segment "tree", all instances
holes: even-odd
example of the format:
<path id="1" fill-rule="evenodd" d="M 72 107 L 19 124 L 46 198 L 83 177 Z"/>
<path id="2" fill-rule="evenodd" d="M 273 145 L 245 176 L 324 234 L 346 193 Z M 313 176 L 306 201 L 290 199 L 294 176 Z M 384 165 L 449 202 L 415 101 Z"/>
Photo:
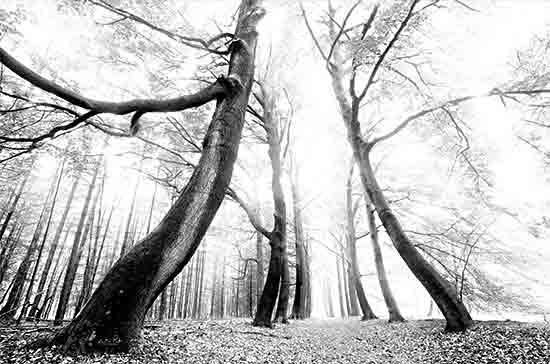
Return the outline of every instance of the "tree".
<path id="1" fill-rule="evenodd" d="M 357 255 L 356 241 L 355 216 L 359 204 L 353 204 L 352 190 L 353 166 L 352 163 L 346 183 L 346 238 L 346 247 L 349 255 L 350 291 L 354 291 L 356 295 L 352 295 L 352 299 L 355 301 L 356 296 L 358 300 L 363 314 L 362 320 L 368 320 L 377 318 L 369 304 L 361 281 L 361 277 Z"/>
<path id="2" fill-rule="evenodd" d="M 155 299 L 190 260 L 214 217 L 225 195 L 225 190 L 230 181 L 239 143 L 246 108 L 254 74 L 255 49 L 258 35 L 255 27 L 265 13 L 258 0 L 242 0 L 233 40 L 227 52 L 230 56 L 228 74 L 197 93 L 164 100 L 139 100 L 117 103 L 89 99 L 45 79 L 22 64 L 4 50 L 0 48 L 0 62 L 13 72 L 34 85 L 72 104 L 89 111 L 77 116 L 71 123 L 56 127 L 44 134 L 34 137 L 2 137 L 4 141 L 37 143 L 55 135 L 59 131 L 70 129 L 101 113 L 124 114 L 133 113 L 132 126 L 135 132 L 141 116 L 148 112 L 180 111 L 216 100 L 216 109 L 203 143 L 203 152 L 198 164 L 184 190 L 159 224 L 151 233 L 130 249 L 128 253 L 116 262 L 83 308 L 71 323 L 51 337 L 46 343 L 60 344 L 66 349 L 73 348 L 90 349 L 108 346 L 121 350 L 127 350 L 139 336 L 145 315 Z M 182 42 L 205 50 L 213 42 L 228 36 L 222 34 L 211 42 L 189 37 L 181 37 Z"/>
<path id="3" fill-rule="evenodd" d="M 462 103 L 481 97 L 496 97 L 515 100 L 519 97 L 526 96 L 535 97 L 549 93 L 547 89 L 535 85 L 501 88 L 497 87 L 483 94 L 461 96 L 437 103 L 431 97 L 424 97 L 423 104 L 430 101 L 425 108 L 406 117 L 399 123 L 388 131 L 376 137 L 372 135 L 376 128 L 371 123 L 365 130 L 360 122 L 360 111 L 368 100 L 367 95 L 374 99 L 382 97 L 385 77 L 389 74 L 397 74 L 418 90 L 418 84 L 394 67 L 401 61 L 398 52 L 413 46 L 407 39 L 407 32 L 415 29 L 431 9 L 439 8 L 440 1 L 422 5 L 420 0 L 396 3 L 385 9 L 383 16 L 378 14 L 380 6 L 375 5 L 364 23 L 358 27 L 348 28 L 348 21 L 361 2 L 354 4 L 347 12 L 342 22 L 336 21 L 336 11 L 329 2 L 328 34 L 330 46 L 328 52 L 323 49 L 310 24 L 303 6 L 302 13 L 307 28 L 331 78 L 333 89 L 347 133 L 347 138 L 360 172 L 361 181 L 368 197 L 394 246 L 410 270 L 423 285 L 440 309 L 447 321 L 446 331 L 464 331 L 471 325 L 472 320 L 468 311 L 458 295 L 451 285 L 420 253 L 403 228 L 397 216 L 392 210 L 375 174 L 372 162 L 374 148 L 399 134 L 413 123 L 428 115 L 448 120 L 451 127 L 462 137 L 464 133 L 456 121 L 451 109 Z M 458 156 L 480 178 L 466 152 L 462 150 Z M 346 40 L 354 44 L 348 58 L 344 54 Z M 366 70 L 364 87 L 358 90 L 358 78 Z M 378 85 L 382 85 L 379 95 L 373 95 Z M 455 1 L 460 5 L 469 9 L 463 2 Z"/>
<path id="4" fill-rule="evenodd" d="M 289 274 L 287 244 L 287 217 L 285 197 L 282 185 L 283 163 L 286 152 L 285 143 L 285 136 L 288 131 L 289 124 L 283 123 L 276 107 L 277 97 L 272 88 L 268 89 L 265 85 L 260 83 L 260 93 L 255 96 L 263 110 L 261 115 L 249 105 L 249 110 L 265 131 L 269 157 L 271 165 L 271 189 L 274 206 L 274 217 L 273 228 L 270 232 L 262 225 L 260 217 L 256 214 L 257 210 L 251 209 L 245 201 L 232 189 L 228 189 L 228 195 L 240 205 L 246 212 L 253 227 L 268 239 L 271 250 L 267 278 L 258 305 L 254 319 L 253 325 L 258 326 L 272 327 L 272 316 L 278 296 L 279 297 L 275 320 L 286 323 L 289 297 Z"/>

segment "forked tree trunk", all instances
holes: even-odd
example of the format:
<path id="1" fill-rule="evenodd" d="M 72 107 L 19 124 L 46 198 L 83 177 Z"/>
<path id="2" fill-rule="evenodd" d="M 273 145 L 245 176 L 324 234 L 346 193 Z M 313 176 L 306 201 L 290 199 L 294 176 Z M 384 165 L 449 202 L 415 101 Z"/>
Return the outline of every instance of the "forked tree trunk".
<path id="1" fill-rule="evenodd" d="M 401 322 L 405 321 L 401 314 L 390 287 L 387 277 L 382 254 L 380 246 L 373 208 L 366 197 L 365 195 L 366 208 L 370 237 L 372 245 L 378 280 L 389 315 L 389 322 Z"/>
<path id="2" fill-rule="evenodd" d="M 275 321 L 282 323 L 288 323 L 288 319 L 287 316 L 288 312 L 289 294 L 289 288 L 290 284 L 289 279 L 290 272 L 289 271 L 288 254 L 286 249 L 283 249 L 282 264 L 281 280 L 277 305 L 277 308 L 275 316 Z"/>
<path id="3" fill-rule="evenodd" d="M 344 80 L 345 71 L 343 66 L 343 62 L 339 47 L 334 47 L 334 61 L 331 71 L 332 85 L 347 132 L 348 141 L 353 151 L 354 159 L 359 167 L 362 184 L 382 223 L 391 239 L 394 246 L 411 271 L 425 288 L 436 303 L 446 319 L 446 331 L 465 331 L 472 323 L 472 319 L 466 308 L 450 285 L 429 263 L 418 251 L 409 239 L 389 205 L 382 190 L 378 184 L 371 166 L 370 157 L 371 145 L 364 141 L 359 121 L 359 113 L 361 100 L 356 95 L 352 95 L 352 102 L 348 101 Z M 335 30 L 334 24 L 330 23 L 331 37 L 334 40 Z M 355 94 L 355 90 L 347 90 Z"/>
<path id="4" fill-rule="evenodd" d="M 244 118 L 254 74 L 254 64 L 257 36 L 256 25 L 264 13 L 259 0 L 242 0 L 235 33 L 236 42 L 232 43 L 228 80 L 233 86 L 232 92 L 217 103 L 213 118 L 203 142 L 203 151 L 197 166 L 182 193 L 155 229 L 115 263 L 76 318 L 52 338 L 51 343 L 61 344 L 65 348 L 75 347 L 85 350 L 95 347 L 110 346 L 120 350 L 127 350 L 139 337 L 146 312 L 161 292 L 187 264 L 199 245 L 225 196 L 225 191 L 230 181 L 239 145 Z"/>

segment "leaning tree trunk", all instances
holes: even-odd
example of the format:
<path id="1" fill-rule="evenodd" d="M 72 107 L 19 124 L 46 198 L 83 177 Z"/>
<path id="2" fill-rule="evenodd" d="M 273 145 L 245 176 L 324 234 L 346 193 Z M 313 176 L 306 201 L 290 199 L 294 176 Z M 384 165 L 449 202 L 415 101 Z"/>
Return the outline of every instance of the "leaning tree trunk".
<path id="1" fill-rule="evenodd" d="M 65 349 L 73 347 L 86 350 L 107 345 L 120 350 L 127 350 L 139 337 L 146 313 L 157 297 L 168 284 L 185 266 L 194 254 L 223 200 L 231 178 L 240 140 L 246 108 L 254 74 L 254 64 L 257 36 L 256 25 L 264 13 L 259 0 L 242 0 L 235 35 L 236 42 L 232 42 L 228 80 L 232 87 L 230 94 L 218 101 L 214 115 L 203 142 L 203 152 L 197 166 L 182 193 L 155 229 L 115 263 L 76 318 L 52 338 L 49 342 L 63 345 Z"/>
<path id="2" fill-rule="evenodd" d="M 361 153 L 355 153 L 361 169 L 361 179 L 369 198 L 375 207 L 376 211 L 392 242 L 398 252 L 417 279 L 421 282 L 440 309 L 446 320 L 446 330 L 451 332 L 464 331 L 472 324 L 472 319 L 467 309 L 448 282 L 427 261 L 418 251 L 408 237 L 390 207 L 375 177 L 370 161 L 368 149 Z"/>
<path id="3" fill-rule="evenodd" d="M 369 231 L 372 245 L 378 280 L 386 306 L 388 310 L 389 318 L 389 322 L 403 322 L 404 318 L 401 314 L 390 287 L 387 277 L 382 254 L 378 237 L 378 232 L 375 221 L 374 210 L 365 195 L 366 209 L 369 227 Z"/>
<path id="4" fill-rule="evenodd" d="M 354 159 L 359 167 L 362 184 L 382 223 L 391 239 L 394 246 L 411 271 L 422 284 L 437 304 L 447 321 L 446 331 L 465 331 L 472 323 L 472 319 L 466 308 L 450 285 L 426 260 L 418 251 L 409 239 L 396 216 L 391 209 L 375 177 L 370 160 L 371 145 L 364 141 L 359 121 L 360 99 L 350 87 L 352 94 L 352 103 L 348 101 L 343 81 L 345 72 L 341 55 L 337 46 L 334 51 L 334 61 L 331 73 L 333 88 L 347 132 L 348 141 L 353 151 Z"/>
<path id="5" fill-rule="evenodd" d="M 280 236 L 282 235 L 274 231 L 269 242 L 271 249 L 267 278 L 259 301 L 255 317 L 252 325 L 257 326 L 272 327 L 272 316 L 278 294 L 282 274 L 283 262 L 283 249 Z M 280 225 L 278 217 L 275 217 L 275 226 Z"/>
<path id="6" fill-rule="evenodd" d="M 350 290 L 355 290 L 363 316 L 362 315 L 362 320 L 368 320 L 377 318 L 369 304 L 362 284 L 357 255 L 355 221 L 354 221 L 356 209 L 352 204 L 352 186 L 353 164 L 346 182 L 346 239 L 350 262 L 351 284 L 353 286 Z"/>

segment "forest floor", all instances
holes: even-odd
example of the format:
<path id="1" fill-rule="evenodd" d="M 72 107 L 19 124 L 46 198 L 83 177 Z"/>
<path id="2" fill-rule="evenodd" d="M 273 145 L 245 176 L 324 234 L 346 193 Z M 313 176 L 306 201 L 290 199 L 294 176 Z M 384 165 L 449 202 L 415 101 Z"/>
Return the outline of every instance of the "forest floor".
<path id="1" fill-rule="evenodd" d="M 468 332 L 463 334 L 443 334 L 444 321 L 438 320 L 422 320 L 390 325 L 381 319 L 364 322 L 353 319 L 341 319 L 293 321 L 287 325 L 280 324 L 273 329 L 263 329 L 252 327 L 249 320 L 242 319 L 211 321 L 172 321 L 147 325 L 144 331 L 142 343 L 128 354 L 101 354 L 65 356 L 50 348 L 33 350 L 24 349 L 24 345 L 44 331 L 38 327 L 0 327 L 0 363 L 137 363 L 141 364 L 158 363 L 477 363 L 550 363 L 550 325 L 542 323 L 525 323 L 506 321 L 492 321 L 476 322 Z"/>

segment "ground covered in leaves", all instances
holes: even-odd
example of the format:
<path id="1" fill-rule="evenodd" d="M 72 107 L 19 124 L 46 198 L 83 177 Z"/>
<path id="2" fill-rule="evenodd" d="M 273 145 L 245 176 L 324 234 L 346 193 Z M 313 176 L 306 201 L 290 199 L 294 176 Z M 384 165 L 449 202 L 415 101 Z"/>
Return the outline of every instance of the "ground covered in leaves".
<path id="1" fill-rule="evenodd" d="M 138 363 L 142 364 L 151 363 L 477 363 L 550 363 L 550 325 L 512 322 L 478 322 L 465 334 L 444 334 L 442 330 L 445 322 L 437 320 L 411 321 L 400 324 L 389 324 L 381 320 L 361 322 L 356 319 L 290 321 L 290 325 L 278 325 L 272 330 L 252 327 L 249 320 L 199 321 L 176 321 L 148 325 L 144 332 L 142 342 L 139 347 L 126 354 L 99 354 L 72 356 L 65 356 L 52 349 L 26 350 L 23 345 L 48 330 L 40 327 L 0 327 L 0 363 Z"/>

